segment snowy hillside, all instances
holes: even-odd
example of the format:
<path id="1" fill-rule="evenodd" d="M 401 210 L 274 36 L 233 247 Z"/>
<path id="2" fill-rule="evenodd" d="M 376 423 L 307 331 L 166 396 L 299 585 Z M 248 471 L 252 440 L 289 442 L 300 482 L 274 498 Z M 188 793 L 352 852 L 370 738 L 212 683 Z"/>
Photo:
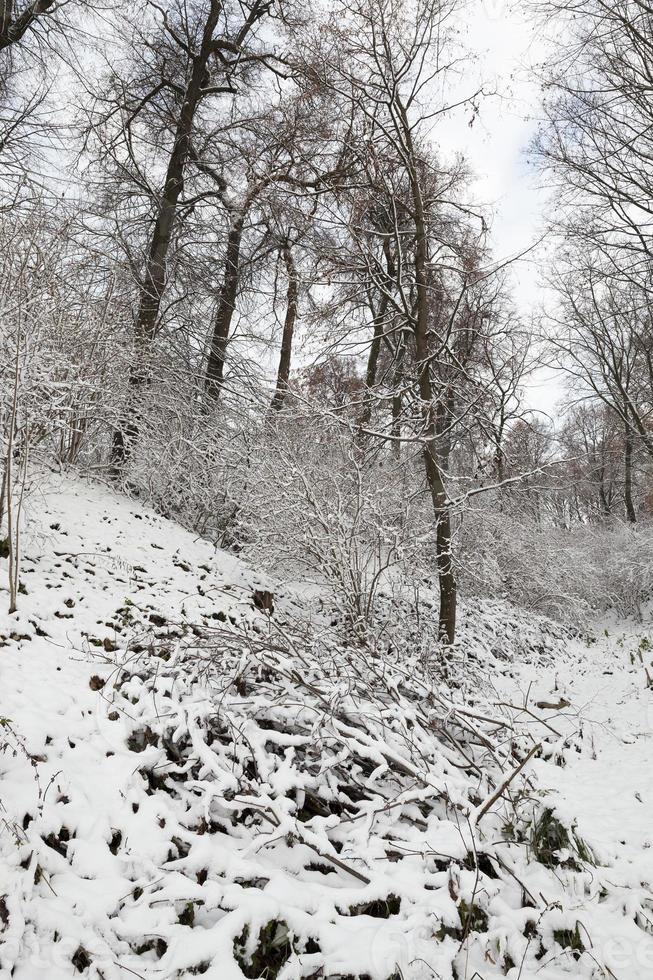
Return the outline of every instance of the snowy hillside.
<path id="1" fill-rule="evenodd" d="M 29 499 L 18 613 L 0 617 L 0 806 L 0 979 L 152 978 L 333 977 L 554 980 L 572 976 L 648 980 L 653 976 L 653 693 L 646 685 L 645 668 L 651 669 L 653 631 L 609 627 L 606 634 L 574 639 L 548 622 L 487 603 L 466 608 L 447 683 L 431 675 L 409 643 L 387 656 L 348 644 L 318 601 L 270 579 L 134 502 L 93 484 L 56 477 Z"/>
<path id="2" fill-rule="evenodd" d="M 328 0 L 315 4 L 281 0 L 0 0 L 0 980 L 644 980 L 653 980 L 653 150 L 653 7 L 637 0 Z"/>

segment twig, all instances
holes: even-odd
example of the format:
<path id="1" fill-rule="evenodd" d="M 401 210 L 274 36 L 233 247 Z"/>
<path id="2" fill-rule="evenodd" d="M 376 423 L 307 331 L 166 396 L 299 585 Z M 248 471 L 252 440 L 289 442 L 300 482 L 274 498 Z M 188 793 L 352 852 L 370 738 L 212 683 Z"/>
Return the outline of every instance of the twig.
<path id="1" fill-rule="evenodd" d="M 482 818 L 490 809 L 493 805 L 503 794 L 507 788 L 536 752 L 542 747 L 542 743 L 537 743 L 529 752 L 523 760 L 510 774 L 491 796 L 481 807 L 477 812 L 474 823 L 478 824 Z"/>

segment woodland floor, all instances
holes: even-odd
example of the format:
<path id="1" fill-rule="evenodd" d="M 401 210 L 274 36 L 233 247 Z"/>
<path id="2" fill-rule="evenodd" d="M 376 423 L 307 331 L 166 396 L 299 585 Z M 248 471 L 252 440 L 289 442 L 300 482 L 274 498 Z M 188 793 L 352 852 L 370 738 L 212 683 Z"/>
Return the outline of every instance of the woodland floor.
<path id="1" fill-rule="evenodd" d="M 483 605 L 484 629 L 473 631 L 479 608 L 468 610 L 457 657 L 468 655 L 485 703 L 509 716 L 522 745 L 542 739 L 547 749 L 523 770 L 537 782 L 535 814 L 569 830 L 568 839 L 547 838 L 556 856 L 534 859 L 527 823 L 506 841 L 507 815 L 499 801 L 476 835 L 451 817 L 452 800 L 462 812 L 487 791 L 432 747 L 427 777 L 447 786 L 447 807 L 433 808 L 423 787 L 406 808 L 401 832 L 385 803 L 382 820 L 371 813 L 371 785 L 387 802 L 390 782 L 397 801 L 415 790 L 389 736 L 379 764 L 364 768 L 354 816 L 344 806 L 302 817 L 282 807 L 281 784 L 295 780 L 304 809 L 317 792 L 306 776 L 298 713 L 284 728 L 270 683 L 258 700 L 245 680 L 236 682 L 238 703 L 225 687 L 219 700 L 256 760 L 248 797 L 227 828 L 216 820 L 212 796 L 221 793 L 223 816 L 243 792 L 238 773 L 249 771 L 225 741 L 222 757 L 205 733 L 213 722 L 196 685 L 184 687 L 172 650 L 231 632 L 262 644 L 270 634 L 265 592 L 274 593 L 275 617 L 290 623 L 305 616 L 302 596 L 126 498 L 85 481 L 54 477 L 29 500 L 19 612 L 0 616 L 0 808 L 0 980 L 58 980 L 81 975 L 100 978 L 253 977 L 440 977 L 445 980 L 587 977 L 650 980 L 653 976 L 653 692 L 646 684 L 645 667 L 652 671 L 653 624 L 592 623 L 585 636 L 569 637 L 535 617 Z M 278 833 L 254 819 L 261 799 L 278 818 Z M 278 733 L 278 747 L 262 749 L 256 741 L 262 730 Z M 311 674 L 300 656 L 292 669 L 285 653 L 278 670 Z M 373 759 L 376 728 L 355 743 Z M 329 768 L 353 765 L 329 744 Z M 383 842 L 401 838 L 405 852 L 383 851 Z M 364 817 L 367 837 L 352 828 Z M 526 655 L 537 638 L 538 655 Z M 471 849 L 480 859 L 469 868 Z"/>

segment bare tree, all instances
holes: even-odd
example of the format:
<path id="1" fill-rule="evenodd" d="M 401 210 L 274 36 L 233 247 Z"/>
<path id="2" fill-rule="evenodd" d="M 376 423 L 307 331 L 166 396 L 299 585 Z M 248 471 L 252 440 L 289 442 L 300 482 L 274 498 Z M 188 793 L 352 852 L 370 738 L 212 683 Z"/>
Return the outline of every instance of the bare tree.
<path id="1" fill-rule="evenodd" d="M 212 181 L 227 218 L 226 243 L 217 306 L 210 338 L 204 386 L 211 401 L 216 401 L 224 382 L 225 367 L 239 291 L 245 270 L 257 263 L 264 266 L 266 257 L 281 255 L 289 278 L 288 316 L 284 351 L 288 358 L 296 314 L 296 271 L 290 245 L 290 239 L 305 235 L 321 196 L 327 193 L 342 171 L 341 121 L 325 105 L 324 94 L 317 92 L 295 67 L 286 87 L 293 90 L 257 114 L 230 128 L 229 151 L 208 138 L 202 153 L 194 153 L 194 164 Z"/>
<path id="2" fill-rule="evenodd" d="M 542 6 L 550 23 L 555 24 L 555 52 L 545 79 L 545 108 L 547 120 L 535 145 L 543 164 L 559 180 L 561 224 L 567 232 L 599 252 L 610 275 L 639 280 L 649 288 L 650 282 L 653 179 L 650 163 L 653 146 L 653 105 L 650 92 L 653 69 L 653 9 L 639 0 L 547 0 Z"/>
<path id="3" fill-rule="evenodd" d="M 293 339 L 296 320 L 298 315 L 299 293 L 299 277 L 296 263 L 293 254 L 291 242 L 286 240 L 280 244 L 279 253 L 284 265 L 287 283 L 286 298 L 286 309 L 282 332 L 280 354 L 275 391 L 271 404 L 271 410 L 280 411 L 283 407 L 289 384 Z"/>
<path id="4" fill-rule="evenodd" d="M 30 0 L 26 3 L 16 4 L 11 0 L 1 0 L 0 5 L 0 51 L 4 50 L 21 42 L 28 33 L 33 31 L 44 21 L 51 20 L 64 4 L 58 3 L 54 0 Z"/>
<path id="5" fill-rule="evenodd" d="M 72 1 L 38 0 L 0 0 L 0 187 L 2 191 L 1 214 L 23 205 L 34 194 L 39 195 L 48 185 L 42 170 L 51 171 L 53 166 L 44 163 L 52 146 L 62 147 L 56 131 L 63 121 L 65 110 L 51 90 L 58 69 L 69 53 L 73 19 L 62 16 L 66 8 L 78 6 Z"/>
<path id="6" fill-rule="evenodd" d="M 603 405 L 583 402 L 570 408 L 560 435 L 564 453 L 570 459 L 566 466 L 573 494 L 573 505 L 577 519 L 582 522 L 594 519 L 608 517 L 615 512 L 619 491 L 619 462 L 622 452 L 618 422 L 613 413 Z"/>
<path id="7" fill-rule="evenodd" d="M 558 217 L 553 226 L 564 242 L 557 256 L 553 284 L 560 298 L 549 336 L 582 397 L 593 397 L 608 407 L 620 421 L 624 437 L 624 495 L 628 521 L 636 518 L 632 494 L 633 455 L 642 447 L 650 456 L 653 450 L 653 330 L 649 311 L 653 273 L 651 246 L 653 182 L 650 165 L 652 145 L 653 111 L 650 94 L 653 68 L 653 9 L 637 0 L 578 0 L 551 0 L 542 5 L 548 17 L 554 15 L 558 53 L 547 73 L 545 102 L 546 120 L 535 146 L 543 166 L 558 179 Z"/>
<path id="8" fill-rule="evenodd" d="M 193 210 L 193 201 L 184 196 L 193 144 L 202 123 L 206 125 L 217 99 L 235 94 L 239 81 L 268 57 L 256 40 L 256 27 L 269 13 L 277 0 L 252 0 L 248 5 L 224 4 L 217 0 L 198 0 L 190 5 L 173 0 L 164 7 L 149 3 L 142 27 L 127 20 L 122 30 L 130 38 L 126 72 L 111 69 L 107 94 L 95 93 L 96 103 L 90 118 L 90 130 L 99 147 L 101 159 L 112 169 L 117 184 L 126 186 L 128 194 L 138 193 L 147 201 L 149 223 L 143 266 L 138 272 L 139 287 L 135 325 L 135 361 L 130 374 L 131 395 L 124 418 L 116 431 L 113 450 L 113 465 L 120 471 L 137 432 L 138 404 L 148 377 L 148 353 L 156 334 L 162 301 L 167 282 L 167 267 L 172 242 L 182 214 Z M 165 171 L 161 184 L 157 184 L 157 167 Z"/>
<path id="9" fill-rule="evenodd" d="M 553 281 L 558 297 L 558 305 L 549 318 L 548 340 L 557 353 L 558 362 L 574 380 L 577 390 L 602 402 L 620 419 L 625 433 L 653 457 L 653 328 L 647 291 L 635 284 L 608 277 L 594 255 L 587 258 L 573 251 L 570 265 L 555 274 Z"/>
<path id="10" fill-rule="evenodd" d="M 456 623 L 456 586 L 452 550 L 452 515 L 446 477 L 458 410 L 455 379 L 462 377 L 456 365 L 468 355 L 475 327 L 458 319 L 462 299 L 476 278 L 469 232 L 463 222 L 464 209 L 454 203 L 463 172 L 439 166 L 420 134 L 426 121 L 446 111 L 447 105 L 439 105 L 430 115 L 420 102 L 448 67 L 447 29 L 455 5 L 437 0 L 425 0 L 409 11 L 382 0 L 354 0 L 337 11 L 331 28 L 341 56 L 325 61 L 324 83 L 352 105 L 355 116 L 361 120 L 359 159 L 370 161 L 367 170 L 371 178 L 374 162 L 382 159 L 384 166 L 375 168 L 372 186 L 380 192 L 390 220 L 390 232 L 401 260 L 390 285 L 382 248 L 368 252 L 370 276 L 392 306 L 399 349 L 404 348 L 404 333 L 410 340 L 414 388 L 408 402 L 418 410 L 411 436 L 421 444 L 424 472 L 435 520 L 437 564 L 440 589 L 440 635 L 444 642 L 453 643 Z M 375 232 L 381 238 L 389 233 Z"/>
<path id="11" fill-rule="evenodd" d="M 480 342 L 480 356 L 482 367 L 487 373 L 487 397 L 483 412 L 479 416 L 479 425 L 485 437 L 493 447 L 493 466 L 497 481 L 500 486 L 506 478 L 505 442 L 511 428 L 516 421 L 524 419 L 530 413 L 524 408 L 523 399 L 524 387 L 538 363 L 530 334 L 509 309 L 488 310 L 489 328 L 483 332 Z"/>

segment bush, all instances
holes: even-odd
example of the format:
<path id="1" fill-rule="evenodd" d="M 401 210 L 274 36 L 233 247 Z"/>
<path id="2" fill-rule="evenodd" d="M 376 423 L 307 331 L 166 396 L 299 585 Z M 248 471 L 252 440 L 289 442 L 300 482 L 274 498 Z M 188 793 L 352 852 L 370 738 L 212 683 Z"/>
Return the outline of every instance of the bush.
<path id="1" fill-rule="evenodd" d="M 569 529 L 550 524 L 538 524 L 530 518 L 500 510 L 490 501 L 466 514 L 459 533 L 459 574 L 463 589 L 474 594 L 506 599 L 519 605 L 576 625 L 592 614 L 613 610 L 622 616 L 641 618 L 644 604 L 653 597 L 653 527 L 648 523 L 635 526 L 616 521 L 600 525 L 574 525 Z"/>

